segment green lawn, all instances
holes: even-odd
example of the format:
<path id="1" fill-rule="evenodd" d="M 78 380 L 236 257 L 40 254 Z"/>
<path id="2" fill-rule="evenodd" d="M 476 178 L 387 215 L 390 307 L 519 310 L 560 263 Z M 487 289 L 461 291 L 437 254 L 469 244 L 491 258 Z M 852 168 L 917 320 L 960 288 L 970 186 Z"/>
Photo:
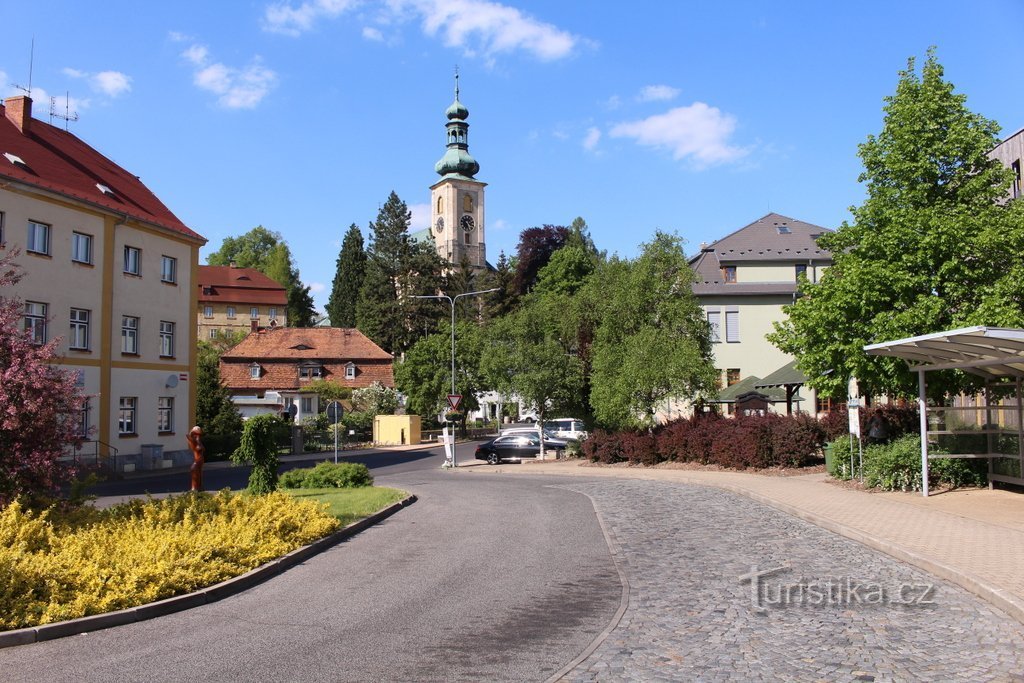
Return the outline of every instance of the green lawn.
<path id="1" fill-rule="evenodd" d="M 282 491 L 299 499 L 311 499 L 329 504 L 328 512 L 346 525 L 368 516 L 386 507 L 407 497 L 408 493 L 400 490 L 383 487 L 361 487 L 359 488 L 292 489 L 281 489 Z"/>

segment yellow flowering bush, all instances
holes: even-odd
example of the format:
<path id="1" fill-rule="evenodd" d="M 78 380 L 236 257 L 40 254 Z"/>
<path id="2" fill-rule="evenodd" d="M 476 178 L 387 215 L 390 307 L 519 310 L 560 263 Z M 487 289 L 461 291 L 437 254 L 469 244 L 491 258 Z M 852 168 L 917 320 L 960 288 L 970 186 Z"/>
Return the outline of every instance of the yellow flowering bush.
<path id="1" fill-rule="evenodd" d="M 241 574 L 337 530 L 341 523 L 327 512 L 324 504 L 276 492 L 262 496 L 236 495 L 226 490 L 213 494 L 188 494 L 160 500 L 136 500 L 105 510 L 84 508 L 67 514 L 54 509 L 35 514 L 15 502 L 0 511 L 0 630 L 27 627 L 128 608 L 193 591 Z"/>

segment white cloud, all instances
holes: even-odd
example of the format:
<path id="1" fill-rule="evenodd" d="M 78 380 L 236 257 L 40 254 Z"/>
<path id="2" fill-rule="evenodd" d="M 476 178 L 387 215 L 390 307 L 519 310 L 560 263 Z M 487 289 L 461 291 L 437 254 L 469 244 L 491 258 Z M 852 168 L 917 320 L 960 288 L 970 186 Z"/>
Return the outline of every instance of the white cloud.
<path id="1" fill-rule="evenodd" d="M 674 108 L 663 114 L 655 115 L 642 120 L 617 124 L 610 131 L 610 136 L 631 138 L 641 145 L 670 150 L 676 160 L 690 159 L 699 167 L 734 161 L 746 155 L 749 150 L 729 144 L 729 139 L 736 127 L 736 121 L 734 117 L 704 103 L 696 102 L 690 106 Z"/>
<path id="2" fill-rule="evenodd" d="M 587 131 L 583 144 L 584 149 L 591 151 L 595 149 L 601 138 L 601 131 L 596 127 L 590 127 Z"/>
<path id="3" fill-rule="evenodd" d="M 506 220 L 502 219 L 498 219 L 489 222 L 488 229 L 497 232 L 501 232 L 505 231 L 509 228 L 509 224 Z"/>
<path id="4" fill-rule="evenodd" d="M 275 72 L 263 65 L 260 57 L 255 57 L 249 65 L 243 68 L 231 67 L 219 62 L 211 63 L 208 49 L 204 45 L 194 44 L 182 52 L 182 56 L 196 68 L 192 79 L 196 86 L 218 96 L 218 104 L 228 109 L 250 109 L 258 105 L 276 84 L 277 76 Z"/>
<path id="5" fill-rule="evenodd" d="M 607 99 L 605 103 L 605 108 L 612 110 L 618 109 L 622 103 L 621 98 L 617 95 L 613 95 Z"/>
<path id="6" fill-rule="evenodd" d="M 88 76 L 87 73 L 70 67 L 66 67 L 62 69 L 62 73 L 72 78 L 84 78 Z"/>
<path id="7" fill-rule="evenodd" d="M 265 9 L 263 25 L 266 31 L 292 36 L 297 36 L 312 29 L 315 22 L 322 18 L 330 19 L 335 18 L 349 9 L 359 4 L 359 0 L 311 0 L 295 6 L 287 2 L 282 2 L 270 5 Z"/>
<path id="8" fill-rule="evenodd" d="M 115 71 L 104 71 L 96 74 L 90 79 L 90 83 L 94 88 L 111 97 L 116 97 L 131 90 L 131 78 L 123 73 Z"/>
<path id="9" fill-rule="evenodd" d="M 407 205 L 412 215 L 410 227 L 413 231 L 421 230 L 430 226 L 431 219 L 432 215 L 430 203 L 420 203 L 418 204 L 411 204 Z"/>
<path id="10" fill-rule="evenodd" d="M 550 61 L 568 57 L 583 40 L 553 25 L 534 18 L 513 7 L 489 0 L 378 0 L 384 7 L 400 19 L 412 19 L 421 21 L 423 31 L 430 36 L 440 36 L 446 46 L 461 49 L 469 56 L 482 55 L 490 61 L 495 55 L 517 51 L 530 53 L 542 61 Z M 297 36 L 314 29 L 317 21 L 336 18 L 359 4 L 363 0 L 306 0 L 297 4 L 286 1 L 268 5 L 264 11 L 263 26 L 266 31 Z M 384 39 L 380 30 L 371 27 L 362 29 L 363 38 L 378 41 Z M 390 20 L 383 12 L 377 19 L 386 24 Z"/>
<path id="11" fill-rule="evenodd" d="M 666 101 L 674 99 L 680 94 L 680 90 L 671 86 L 663 85 L 650 85 L 643 88 L 638 96 L 638 100 L 642 102 L 661 101 Z"/>
<path id="12" fill-rule="evenodd" d="M 308 284 L 311 294 L 319 294 L 327 290 L 325 284 L 317 282 L 312 282 Z"/>

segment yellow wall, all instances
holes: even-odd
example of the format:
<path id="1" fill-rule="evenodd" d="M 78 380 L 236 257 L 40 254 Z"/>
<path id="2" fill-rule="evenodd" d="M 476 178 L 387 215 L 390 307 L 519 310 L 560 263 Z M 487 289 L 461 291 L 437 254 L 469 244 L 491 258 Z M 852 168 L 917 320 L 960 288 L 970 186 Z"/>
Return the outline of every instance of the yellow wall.
<path id="1" fill-rule="evenodd" d="M 379 415 L 374 418 L 373 433 L 374 445 L 386 445 L 419 444 L 421 437 L 421 418 L 417 415 Z"/>

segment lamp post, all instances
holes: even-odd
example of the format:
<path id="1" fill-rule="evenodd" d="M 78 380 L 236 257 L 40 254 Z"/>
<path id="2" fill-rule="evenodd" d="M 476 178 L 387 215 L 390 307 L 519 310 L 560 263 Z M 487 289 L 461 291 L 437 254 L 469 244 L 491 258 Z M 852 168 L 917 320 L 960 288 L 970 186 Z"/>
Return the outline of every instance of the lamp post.
<path id="1" fill-rule="evenodd" d="M 456 295 L 453 297 L 445 294 L 435 295 L 420 295 L 414 296 L 411 298 L 424 299 L 430 299 L 447 300 L 451 308 L 451 394 L 455 396 L 456 390 L 455 331 L 455 303 L 459 298 L 489 293 L 499 291 L 500 287 L 491 289 L 467 292 Z M 456 466 L 456 461 L 454 445 L 454 432 L 453 435 L 452 460 L 452 467 Z"/>

